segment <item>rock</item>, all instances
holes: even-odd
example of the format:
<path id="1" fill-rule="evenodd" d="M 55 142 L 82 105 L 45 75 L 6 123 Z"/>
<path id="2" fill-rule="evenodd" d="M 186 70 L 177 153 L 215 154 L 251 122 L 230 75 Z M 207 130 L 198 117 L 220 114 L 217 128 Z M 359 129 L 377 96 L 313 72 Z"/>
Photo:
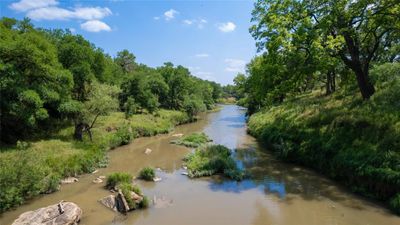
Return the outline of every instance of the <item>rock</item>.
<path id="1" fill-rule="evenodd" d="M 158 182 L 162 180 L 162 178 L 158 177 L 154 177 L 153 180 L 154 182 Z"/>
<path id="2" fill-rule="evenodd" d="M 106 179 L 106 176 L 99 176 L 98 178 L 102 179 Z"/>
<path id="3" fill-rule="evenodd" d="M 94 178 L 93 183 L 98 184 L 103 182 L 103 180 L 98 177 L 98 178 L 95 179 Z"/>
<path id="4" fill-rule="evenodd" d="M 144 153 L 148 155 L 149 154 L 153 151 L 152 150 L 148 148 L 147 147 Z"/>
<path id="5" fill-rule="evenodd" d="M 98 172 L 98 170 L 96 170 L 91 173 L 94 174 Z"/>
<path id="6" fill-rule="evenodd" d="M 127 202 L 126 198 L 120 189 L 119 189 L 116 196 L 114 195 L 110 195 L 103 198 L 99 200 L 99 202 L 108 208 L 112 209 L 114 211 L 124 213 L 136 209 L 134 208 L 130 208 Z M 143 196 L 140 195 L 134 192 L 130 192 L 130 197 L 135 203 L 140 204 L 143 200 Z"/>
<path id="7" fill-rule="evenodd" d="M 107 196 L 99 200 L 100 203 L 116 212 L 118 211 L 117 209 L 115 197 L 114 195 L 110 195 L 108 196 Z"/>
<path id="8" fill-rule="evenodd" d="M 184 175 L 188 176 L 190 174 L 187 172 L 181 172 L 182 175 Z"/>
<path id="9" fill-rule="evenodd" d="M 116 201 L 116 206 L 118 211 L 124 213 L 128 212 L 129 210 L 130 212 L 130 208 L 128 204 L 124 195 L 120 189 L 118 190 L 118 194 L 115 199 Z"/>
<path id="10" fill-rule="evenodd" d="M 82 215 L 82 211 L 75 203 L 69 202 L 60 202 L 59 204 L 55 204 L 50 206 L 41 208 L 34 211 L 29 211 L 22 214 L 14 221 L 12 225 L 75 225 L 79 222 Z"/>
<path id="11" fill-rule="evenodd" d="M 79 181 L 78 178 L 74 177 L 68 177 L 60 181 L 61 184 L 69 184 L 74 183 Z"/>
<path id="12" fill-rule="evenodd" d="M 179 133 L 175 134 L 173 134 L 172 137 L 181 137 L 185 134 Z"/>
<path id="13" fill-rule="evenodd" d="M 134 192 L 131 192 L 131 198 L 136 202 L 134 203 L 138 203 L 139 204 L 143 199 L 143 197 Z"/>
<path id="14" fill-rule="evenodd" d="M 158 197 L 154 195 L 153 200 L 153 204 L 155 208 L 165 208 L 173 205 L 173 201 L 171 200 L 169 200 L 163 196 L 162 197 Z"/>
<path id="15" fill-rule="evenodd" d="M 187 170 L 187 166 L 183 166 L 183 169 L 186 170 Z"/>

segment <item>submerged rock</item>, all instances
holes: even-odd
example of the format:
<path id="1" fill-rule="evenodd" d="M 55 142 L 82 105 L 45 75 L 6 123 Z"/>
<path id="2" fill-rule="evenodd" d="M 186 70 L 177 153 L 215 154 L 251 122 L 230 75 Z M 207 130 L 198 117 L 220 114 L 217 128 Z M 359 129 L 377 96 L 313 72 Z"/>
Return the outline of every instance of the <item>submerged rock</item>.
<path id="1" fill-rule="evenodd" d="M 148 148 L 147 147 L 144 153 L 148 155 L 149 154 L 153 151 L 152 150 Z"/>
<path id="2" fill-rule="evenodd" d="M 165 197 L 165 196 L 158 197 L 154 195 L 153 200 L 153 204 L 155 208 L 165 208 L 173 205 L 173 200 L 170 200 Z"/>
<path id="3" fill-rule="evenodd" d="M 183 175 L 189 176 L 189 173 L 187 172 L 181 172 L 182 176 Z"/>
<path id="4" fill-rule="evenodd" d="M 102 179 L 98 177 L 98 178 L 95 179 L 94 178 L 93 183 L 98 184 L 103 182 L 103 180 Z"/>
<path id="5" fill-rule="evenodd" d="M 60 203 L 38 209 L 34 211 L 29 211 L 22 214 L 14 221 L 12 225 L 73 225 L 78 224 L 82 215 L 82 211 L 75 203 L 69 202 L 60 202 Z"/>
<path id="6" fill-rule="evenodd" d="M 154 182 L 158 182 L 162 180 L 162 178 L 158 177 L 154 177 L 153 180 Z"/>
<path id="7" fill-rule="evenodd" d="M 74 177 L 68 177 L 66 178 L 61 180 L 60 183 L 63 184 L 69 184 L 74 183 L 79 181 L 78 178 Z"/>

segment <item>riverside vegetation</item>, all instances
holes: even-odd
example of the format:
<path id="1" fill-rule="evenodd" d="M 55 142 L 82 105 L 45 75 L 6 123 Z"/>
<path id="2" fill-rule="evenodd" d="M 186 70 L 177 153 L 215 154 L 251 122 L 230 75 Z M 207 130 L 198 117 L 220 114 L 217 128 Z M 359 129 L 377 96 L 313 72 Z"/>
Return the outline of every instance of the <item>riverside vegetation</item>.
<path id="1" fill-rule="evenodd" d="M 202 133 L 193 133 L 175 140 L 172 140 L 171 143 L 173 144 L 182 145 L 188 147 L 195 148 L 200 147 L 200 146 L 212 141 L 206 134 Z"/>
<path id="2" fill-rule="evenodd" d="M 253 12 L 253 25 L 250 31 L 256 40 L 259 51 L 265 51 L 260 55 L 255 57 L 247 66 L 247 74 L 238 74 L 234 81 L 239 104 L 248 107 L 248 131 L 268 146 L 280 159 L 305 165 L 347 185 L 352 190 L 363 195 L 384 201 L 396 212 L 400 214 L 400 65 L 399 61 L 400 37 L 400 4 L 396 1 L 379 0 L 370 5 L 367 1 L 290 1 L 275 1 L 257 0 Z"/>
<path id="3" fill-rule="evenodd" d="M 190 153 L 183 159 L 188 170 L 188 176 L 192 178 L 207 176 L 217 175 L 222 175 L 227 178 L 239 181 L 245 178 L 245 172 L 238 168 L 237 164 L 233 157 L 230 149 L 222 145 L 216 145 L 210 144 L 211 140 L 206 134 L 202 133 L 193 133 L 176 140 L 171 141 L 171 143 L 179 145 L 183 145 L 191 148 L 195 148 L 194 152 Z"/>
<path id="4" fill-rule="evenodd" d="M 21 204 L 26 200 L 43 193 L 48 193 L 58 190 L 60 179 L 67 176 L 73 176 L 94 171 L 96 167 L 107 166 L 107 150 L 129 143 L 137 137 L 169 132 L 177 125 L 195 120 L 199 112 L 213 109 L 216 101 L 221 97 L 222 88 L 218 83 L 202 80 L 191 75 L 188 69 L 182 66 L 176 66 L 168 62 L 156 69 L 136 62 L 133 54 L 126 50 L 121 50 L 115 58 L 107 55 L 102 50 L 79 35 L 72 34 L 69 30 L 48 30 L 34 27 L 27 18 L 20 21 L 4 17 L 0 19 L 0 71 L 1 101 L 0 128 L 1 132 L 0 147 L 0 213 Z"/>

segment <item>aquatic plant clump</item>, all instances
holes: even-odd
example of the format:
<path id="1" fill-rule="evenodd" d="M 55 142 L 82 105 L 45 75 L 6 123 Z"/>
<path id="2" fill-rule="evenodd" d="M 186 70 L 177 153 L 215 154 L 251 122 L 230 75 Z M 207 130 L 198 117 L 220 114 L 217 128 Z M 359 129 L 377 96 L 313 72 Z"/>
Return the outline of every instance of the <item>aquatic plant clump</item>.
<path id="1" fill-rule="evenodd" d="M 191 153 L 185 157 L 184 161 L 188 169 L 188 176 L 192 178 L 198 177 L 209 176 L 220 174 L 228 178 L 239 181 L 245 178 L 245 173 L 237 167 L 236 163 L 232 157 L 231 152 L 228 148 L 222 145 L 213 145 L 202 148 L 196 149 L 195 152 Z"/>
<path id="2" fill-rule="evenodd" d="M 152 168 L 150 167 L 146 167 L 142 169 L 139 174 L 139 178 L 147 181 L 153 181 L 155 177 L 155 170 Z"/>
<path id="3" fill-rule="evenodd" d="M 130 184 L 132 182 L 133 178 L 131 174 L 120 172 L 116 172 L 107 176 L 106 187 L 110 189 L 114 188 L 118 185 L 122 183 L 126 183 Z"/>
<path id="4" fill-rule="evenodd" d="M 183 146 L 195 148 L 200 147 L 200 146 L 212 141 L 206 134 L 202 133 L 192 133 L 192 134 L 185 136 L 176 140 L 172 140 L 171 143 L 179 145 L 183 145 Z"/>
<path id="5" fill-rule="evenodd" d="M 111 189 L 113 189 L 117 191 L 121 191 L 129 207 L 129 210 L 133 210 L 141 208 L 147 208 L 149 204 L 148 202 L 149 202 L 146 196 L 144 196 L 141 190 L 138 186 L 132 184 L 132 182 L 133 178 L 131 174 L 120 172 L 116 172 L 107 176 L 106 188 Z"/>

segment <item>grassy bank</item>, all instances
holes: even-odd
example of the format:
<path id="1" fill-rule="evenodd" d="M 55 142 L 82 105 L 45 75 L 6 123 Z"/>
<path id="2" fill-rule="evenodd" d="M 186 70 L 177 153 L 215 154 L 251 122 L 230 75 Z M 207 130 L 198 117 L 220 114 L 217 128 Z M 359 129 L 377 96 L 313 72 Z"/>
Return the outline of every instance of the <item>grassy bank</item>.
<path id="1" fill-rule="evenodd" d="M 89 141 L 87 136 L 83 142 L 77 142 L 72 139 L 73 127 L 66 128 L 44 140 L 40 140 L 27 143 L 23 142 L 14 147 L 2 148 L 0 154 L 0 212 L 3 212 L 11 208 L 21 204 L 26 200 L 42 193 L 49 193 L 57 190 L 61 178 L 91 172 L 97 167 L 106 166 L 106 154 L 107 150 L 129 143 L 136 137 L 154 135 L 171 131 L 177 125 L 188 122 L 189 118 L 184 112 L 165 110 L 160 110 L 157 115 L 145 114 L 134 115 L 126 120 L 123 113 L 114 113 L 109 116 L 99 118 L 99 121 L 93 130 L 93 142 Z"/>
<path id="2" fill-rule="evenodd" d="M 398 213 L 400 213 L 400 108 L 398 83 L 389 86 L 380 88 L 370 101 L 364 101 L 352 94 L 337 93 L 327 97 L 318 92 L 303 95 L 287 101 L 280 105 L 268 108 L 251 116 L 248 123 L 248 129 L 249 133 L 266 143 L 276 154 L 280 158 L 287 161 L 299 163 L 315 169 L 336 180 L 340 181 L 348 186 L 354 191 L 364 195 L 385 201 Z"/>

